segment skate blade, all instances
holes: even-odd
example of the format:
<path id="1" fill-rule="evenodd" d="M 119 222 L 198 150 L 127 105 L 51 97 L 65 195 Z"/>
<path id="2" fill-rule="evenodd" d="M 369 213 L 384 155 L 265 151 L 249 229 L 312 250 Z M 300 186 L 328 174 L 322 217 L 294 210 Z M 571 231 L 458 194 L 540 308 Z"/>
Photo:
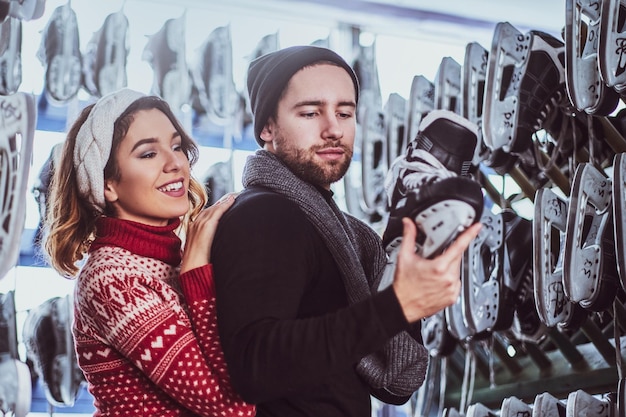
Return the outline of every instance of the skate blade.
<path id="1" fill-rule="evenodd" d="M 420 124 L 426 114 L 434 109 L 434 100 L 435 88 L 434 84 L 422 75 L 418 75 L 413 78 L 411 86 L 408 107 L 408 114 L 406 130 L 407 133 L 405 141 L 407 145 L 417 136 Z"/>
<path id="2" fill-rule="evenodd" d="M 0 74 L 0 95 L 4 96 L 11 95 L 17 92 L 22 81 L 22 65 L 21 58 L 22 36 L 22 24 L 20 20 L 12 17 L 10 17 L 0 24 L 0 68 L 3 68 Z"/>
<path id="3" fill-rule="evenodd" d="M 615 91 L 607 86 L 601 77 L 598 68 L 598 43 L 596 38 L 600 30 L 600 9 L 596 0 L 566 0 L 565 52 L 566 80 L 567 91 L 571 101 L 578 110 L 591 114 L 596 114 L 605 116 L 613 112 L 618 103 L 619 97 Z"/>
<path id="4" fill-rule="evenodd" d="M 535 209 L 533 223 L 534 293 L 537 312 L 542 322 L 549 327 L 568 322 L 573 312 L 573 306 L 565 294 L 563 286 L 563 250 L 567 225 L 568 201 L 560 197 L 548 188 L 542 188 L 537 191 L 535 199 Z M 552 240 L 558 236 L 558 253 L 553 252 Z"/>
<path id="5" fill-rule="evenodd" d="M 612 279 L 609 275 L 608 261 L 603 259 L 606 251 L 612 249 L 603 244 L 604 233 L 607 227 L 612 227 L 611 220 L 612 182 L 592 165 L 588 163 L 582 163 L 577 168 L 573 179 L 571 197 L 567 220 L 566 235 L 564 246 L 563 280 L 565 295 L 573 302 L 579 303 L 582 307 L 591 310 L 602 309 L 608 305 L 616 295 L 611 283 Z"/>
<path id="6" fill-rule="evenodd" d="M 613 165 L 614 169 L 613 192 L 613 208 L 614 226 L 615 246 L 618 271 L 622 288 L 626 290 L 626 227 L 624 215 L 626 208 L 626 154 L 620 153 L 615 156 Z"/>
<path id="7" fill-rule="evenodd" d="M 36 123 L 36 112 L 34 96 L 24 93 L 17 93 L 10 96 L 0 97 L 0 194 L 3 198 L 0 205 L 0 280 L 14 266 L 18 258 L 26 211 L 26 197 L 28 176 L 32 154 L 34 134 Z"/>
<path id="8" fill-rule="evenodd" d="M 477 42 L 472 42 L 466 45 L 463 67 L 462 84 L 462 116 L 477 125 L 477 144 L 472 162 L 477 167 L 484 158 L 482 126 L 482 119 L 485 86 L 486 74 L 488 59 L 488 51 Z"/>
<path id="9" fill-rule="evenodd" d="M 501 410 L 500 417 L 532 417 L 532 407 L 518 398 L 514 396 L 503 399 L 501 406 Z"/>
<path id="10" fill-rule="evenodd" d="M 624 20 L 624 16 L 626 13 L 626 7 L 621 0 L 602 0 L 602 4 L 600 28 L 599 41 L 599 59 L 598 64 L 601 76 L 604 82 L 610 87 L 614 88 L 618 93 L 622 93 L 626 88 L 626 49 L 623 48 L 623 40 L 626 35 Z"/>
<path id="11" fill-rule="evenodd" d="M 460 115 L 461 113 L 461 65 L 451 57 L 444 57 L 440 63 L 434 84 L 435 85 L 434 96 L 436 109 L 448 110 Z"/>
<path id="12" fill-rule="evenodd" d="M 582 390 L 579 390 L 569 393 L 566 403 L 566 417 L 590 416 L 592 415 L 595 417 L 611 417 L 615 415 L 616 404 L 605 398 L 599 398 L 588 393 Z"/>
<path id="13" fill-rule="evenodd" d="M 500 214 L 496 215 L 489 210 L 484 210 L 480 220 L 482 228 L 478 235 L 470 244 L 467 250 L 468 274 L 464 277 L 463 294 L 464 316 L 471 333 L 476 334 L 493 330 L 498 318 L 501 294 L 503 250 L 503 220 Z M 489 254 L 489 265 L 485 260 L 485 253 Z"/>

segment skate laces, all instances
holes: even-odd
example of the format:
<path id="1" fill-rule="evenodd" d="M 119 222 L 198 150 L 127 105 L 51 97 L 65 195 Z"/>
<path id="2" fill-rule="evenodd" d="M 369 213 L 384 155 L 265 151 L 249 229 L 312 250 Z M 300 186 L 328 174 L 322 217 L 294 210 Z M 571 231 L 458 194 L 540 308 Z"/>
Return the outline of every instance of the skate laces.
<path id="1" fill-rule="evenodd" d="M 389 204 L 392 206 L 394 190 L 397 184 L 397 189 L 403 191 L 403 194 L 409 191 L 417 189 L 423 185 L 433 183 L 446 178 L 455 177 L 455 173 L 451 171 L 445 166 L 435 157 L 427 151 L 420 149 L 413 149 L 410 153 L 410 161 L 403 155 L 396 158 L 393 162 L 388 175 L 385 180 L 385 189 L 387 193 Z"/>

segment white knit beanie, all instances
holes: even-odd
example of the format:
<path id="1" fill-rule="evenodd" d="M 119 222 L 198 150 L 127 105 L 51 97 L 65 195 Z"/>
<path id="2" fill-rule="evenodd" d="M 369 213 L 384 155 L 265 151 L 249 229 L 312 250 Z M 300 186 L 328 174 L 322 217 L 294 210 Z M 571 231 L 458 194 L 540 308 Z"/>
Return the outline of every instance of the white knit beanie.
<path id="1" fill-rule="evenodd" d="M 89 201 L 96 210 L 102 212 L 105 206 L 104 189 L 104 170 L 110 155 L 115 122 L 126 109 L 135 101 L 145 95 L 139 92 L 125 88 L 104 96 L 97 101 L 86 120 L 81 127 L 77 135 L 73 158 L 80 196 Z"/>

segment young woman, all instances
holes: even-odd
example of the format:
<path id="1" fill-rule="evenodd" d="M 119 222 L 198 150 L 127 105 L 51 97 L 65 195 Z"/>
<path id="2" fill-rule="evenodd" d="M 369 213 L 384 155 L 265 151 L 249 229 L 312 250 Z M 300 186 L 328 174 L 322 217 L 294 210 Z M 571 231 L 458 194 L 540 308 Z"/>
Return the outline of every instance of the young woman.
<path id="1" fill-rule="evenodd" d="M 203 209 L 207 199 L 203 186 L 191 176 L 191 167 L 198 155 L 197 147 L 181 126 L 164 100 L 124 88 L 106 96 L 84 109 L 70 130 L 53 177 L 45 247 L 53 267 L 64 276 L 77 277 L 73 331 L 78 361 L 94 397 L 97 416 L 188 416 L 254 416 L 255 408 L 243 402 L 231 386 L 216 328 L 214 291 L 209 254 L 217 222 L 232 203 L 234 196 L 228 195 L 211 207 Z M 185 250 L 181 252 L 182 240 L 179 234 L 185 238 Z"/>

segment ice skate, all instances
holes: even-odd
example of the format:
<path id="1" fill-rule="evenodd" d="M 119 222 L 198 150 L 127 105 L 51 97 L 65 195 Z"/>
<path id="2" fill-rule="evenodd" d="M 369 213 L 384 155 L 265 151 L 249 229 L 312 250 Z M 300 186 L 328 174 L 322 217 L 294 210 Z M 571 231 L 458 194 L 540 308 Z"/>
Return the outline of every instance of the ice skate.
<path id="1" fill-rule="evenodd" d="M 478 220 L 483 208 L 482 192 L 479 184 L 467 176 L 476 143 L 476 127 L 465 119 L 451 112 L 443 110 L 434 110 L 423 119 L 418 136 L 409 145 L 405 155 L 395 160 L 386 178 L 386 187 L 390 213 L 386 229 L 383 235 L 384 245 L 389 248 L 388 253 L 393 252 L 393 247 L 398 246 L 402 235 L 401 219 L 408 216 L 413 219 L 418 227 L 417 253 L 426 258 L 433 257 L 441 253 L 456 237 L 462 231 Z"/>
<path id="2" fill-rule="evenodd" d="M 616 295 L 618 285 L 617 269 L 615 259 L 615 248 L 613 238 L 613 221 L 611 208 L 612 198 L 612 181 L 590 163 L 580 163 L 577 168 L 573 179 L 570 206 L 568 210 L 566 234 L 564 249 L 563 280 L 565 295 L 573 302 L 579 303 L 581 307 L 593 311 L 602 311 L 611 304 Z"/>
<path id="3" fill-rule="evenodd" d="M 546 122 L 556 109 L 568 102 L 565 89 L 564 50 L 564 43 L 545 32 L 533 31 L 523 34 L 506 21 L 496 24 L 490 52 L 486 80 L 483 122 L 485 144 L 492 150 L 501 149 L 508 153 L 521 153 L 531 146 L 533 133 L 542 129 L 548 129 Z"/>
<path id="4" fill-rule="evenodd" d="M 0 280 L 14 266 L 18 259 L 26 212 L 26 196 L 29 173 L 33 151 L 33 144 L 36 121 L 36 113 L 34 96 L 23 93 L 17 93 L 12 95 L 0 97 Z"/>
<path id="5" fill-rule="evenodd" d="M 614 88 L 618 93 L 622 94 L 626 88 L 626 51 L 623 47 L 623 40 L 626 35 L 626 24 L 624 17 L 626 10 L 626 4 L 620 0 L 602 0 L 601 5 L 600 17 L 601 16 L 598 51 L 599 56 L 598 65 L 601 77 L 608 86 Z"/>
<path id="6" fill-rule="evenodd" d="M 612 207 L 613 211 L 615 246 L 617 266 L 619 276 L 622 288 L 626 290 L 626 227 L 624 215 L 626 208 L 626 154 L 620 153 L 615 155 L 613 166 L 613 174 L 614 178 L 612 183 L 613 191 L 613 203 Z"/>
<path id="7" fill-rule="evenodd" d="M 402 149 L 404 150 L 410 141 L 414 139 L 418 132 L 420 123 L 427 113 L 434 109 L 434 84 L 422 75 L 418 75 L 413 77 L 409 96 L 406 126 L 404 143 Z"/>
<path id="8" fill-rule="evenodd" d="M 498 319 L 494 328 L 498 330 L 509 330 L 518 341 L 537 343 L 546 336 L 546 329 L 536 312 L 533 287 L 534 283 L 532 256 L 532 222 L 518 215 L 512 209 L 504 209 L 501 214 L 504 224 L 503 280 L 500 293 L 500 307 L 498 311 Z"/>
<path id="9" fill-rule="evenodd" d="M 66 407 L 73 405 L 83 379 L 82 373 L 78 367 L 71 334 L 71 322 L 72 308 L 70 296 L 51 298 L 29 312 L 24 324 L 23 337 L 27 352 L 27 356 L 32 360 L 36 373 L 41 379 L 48 402 L 52 405 Z"/>
<path id="10" fill-rule="evenodd" d="M 579 389 L 573 392 L 569 393 L 566 403 L 566 417 L 590 416 L 592 415 L 595 417 L 611 417 L 616 415 L 616 402 L 608 396 L 600 398 Z"/>
<path id="11" fill-rule="evenodd" d="M 464 301 L 462 296 L 459 296 L 454 304 L 444 309 L 445 321 L 448 331 L 453 338 L 462 343 L 468 342 L 470 338 L 475 336 L 469 329 L 465 320 L 463 305 Z M 464 277 L 470 273 L 466 256 L 462 257 L 461 272 L 461 294 L 463 294 L 467 279 Z"/>
<path id="12" fill-rule="evenodd" d="M 8 0 L 9 6 L 8 14 L 13 17 L 22 20 L 26 21 L 38 19 L 43 16 L 45 9 L 45 0 Z"/>
<path id="13" fill-rule="evenodd" d="M 153 70 L 153 78 L 152 93 L 161 97 L 170 105 L 176 114 L 180 115 L 182 106 L 190 103 L 192 86 L 192 82 L 186 60 L 185 37 L 185 14 L 181 17 L 167 20 L 158 32 L 150 36 L 142 54 L 142 59 L 150 64 Z"/>
<path id="14" fill-rule="evenodd" d="M 449 332 L 444 310 L 442 310 L 433 315 L 423 319 L 421 323 L 421 333 L 424 345 L 427 349 L 432 357 L 445 357 L 450 355 L 457 346 L 457 341 L 450 332 Z"/>
<path id="15" fill-rule="evenodd" d="M 435 88 L 435 108 L 452 111 L 457 114 L 461 114 L 461 65 L 451 57 L 444 57 L 441 62 L 434 82 Z"/>
<path id="16" fill-rule="evenodd" d="M 55 9 L 43 32 L 40 46 L 37 55 L 40 61 L 45 66 L 45 90 L 49 98 L 54 102 L 63 103 L 75 97 L 82 85 L 82 57 L 80 49 L 78 26 L 76 15 L 69 3 Z"/>
<path id="17" fill-rule="evenodd" d="M 129 52 L 128 39 L 128 19 L 121 10 L 107 16 L 101 28 L 93 34 L 86 48 L 83 59 L 84 86 L 93 97 L 100 97 L 127 86 L 126 64 Z"/>
<path id="18" fill-rule="evenodd" d="M 535 199 L 535 209 L 533 221 L 533 255 L 534 295 L 536 306 L 536 310 L 542 322 L 549 327 L 570 327 L 576 316 L 576 310 L 580 308 L 567 298 L 563 286 L 563 276 L 564 248 L 567 224 L 567 215 L 569 207 L 569 201 L 559 196 L 548 188 L 540 188 L 537 193 Z"/>
<path id="19" fill-rule="evenodd" d="M 462 104 L 461 115 L 477 125 L 477 144 L 472 162 L 476 168 L 485 159 L 485 155 L 488 149 L 484 144 L 482 122 L 486 74 L 488 59 L 488 51 L 476 42 L 471 42 L 466 47 L 464 61 L 462 67 L 462 79 L 461 90 Z"/>
<path id="20" fill-rule="evenodd" d="M 483 226 L 477 237 L 472 241 L 464 254 L 464 261 L 467 265 L 468 273 L 463 275 L 463 291 L 461 296 L 463 300 L 463 311 L 466 323 L 472 334 L 479 334 L 494 330 L 502 309 L 501 296 L 503 278 L 504 238 L 503 218 L 501 214 L 495 214 L 488 210 L 483 210 L 480 221 Z"/>
<path id="21" fill-rule="evenodd" d="M 390 166 L 397 157 L 404 153 L 406 146 L 405 138 L 406 124 L 407 101 L 403 97 L 396 93 L 392 93 L 385 104 L 384 109 L 385 130 L 387 139 L 386 154 L 386 165 Z"/>
<path id="22" fill-rule="evenodd" d="M 17 92 L 22 81 L 22 62 L 21 58 L 22 38 L 22 24 L 20 20 L 15 18 L 9 18 L 0 23 L 0 68 L 3 68 L 0 72 L 0 95 L 4 96 L 11 95 Z"/>
<path id="23" fill-rule="evenodd" d="M 500 416 L 503 417 L 532 417 L 532 407 L 518 398 L 514 396 L 504 398 L 501 405 Z"/>
<path id="24" fill-rule="evenodd" d="M 209 204 L 211 205 L 216 203 L 220 198 L 226 194 L 234 191 L 234 183 L 232 163 L 230 159 L 227 161 L 221 161 L 211 165 L 205 174 L 204 184 L 205 184 L 209 191 Z"/>
<path id="25" fill-rule="evenodd" d="M 566 0 L 565 51 L 566 84 L 568 96 L 575 107 L 579 110 L 591 114 L 606 116 L 613 112 L 617 106 L 619 97 L 615 89 L 608 87 L 602 78 L 598 66 L 598 42 L 597 37 L 600 32 L 601 10 L 596 0 Z"/>
<path id="26" fill-rule="evenodd" d="M 467 408 L 466 417 L 496 417 L 499 415 L 489 408 L 484 405 L 480 403 L 472 403 Z"/>
<path id="27" fill-rule="evenodd" d="M 239 100 L 232 74 L 233 65 L 232 60 L 232 44 L 230 26 L 221 26 L 212 31 L 199 50 L 196 63 L 192 68 L 193 83 L 195 87 L 198 102 L 195 106 L 196 113 L 207 115 L 208 120 L 219 127 L 233 122 L 238 106 Z"/>
<path id="28" fill-rule="evenodd" d="M 536 395 L 533 405 L 533 417 L 566 417 L 566 404 L 562 401 L 558 399 L 548 392 L 546 392 Z"/>

